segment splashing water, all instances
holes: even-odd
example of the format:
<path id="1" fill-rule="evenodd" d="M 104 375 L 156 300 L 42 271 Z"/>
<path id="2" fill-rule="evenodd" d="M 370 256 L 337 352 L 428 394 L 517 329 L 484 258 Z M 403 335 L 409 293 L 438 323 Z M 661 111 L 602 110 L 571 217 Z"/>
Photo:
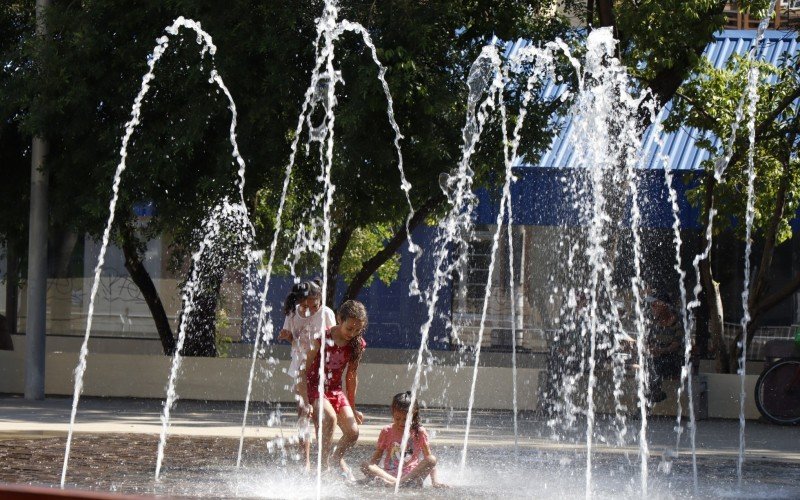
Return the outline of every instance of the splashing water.
<path id="1" fill-rule="evenodd" d="M 681 225 L 677 193 L 673 185 L 673 173 L 669 157 L 663 154 L 658 154 L 658 160 L 664 171 L 665 178 L 664 182 L 668 192 L 668 201 L 671 208 L 673 220 L 672 226 L 675 251 L 675 263 L 673 267 L 678 276 L 681 310 L 681 319 L 684 331 L 684 360 L 677 392 L 676 431 L 676 455 L 679 448 L 683 431 L 682 418 L 682 396 L 685 385 L 687 390 L 689 419 L 690 440 L 692 463 L 692 475 L 694 491 L 698 491 L 697 461 L 696 450 L 696 420 L 694 402 L 693 380 L 691 376 L 691 362 L 692 340 L 691 333 L 694 329 L 695 319 L 694 312 L 687 307 L 686 272 L 683 268 L 681 253 L 683 245 L 680 229 Z M 657 144 L 657 151 L 664 151 L 664 141 L 662 135 L 663 126 L 656 109 L 654 101 L 650 101 L 644 105 L 649 112 L 653 128 L 650 135 Z"/>
<path id="2" fill-rule="evenodd" d="M 747 348 L 747 329 L 751 318 L 750 313 L 749 295 L 750 291 L 750 259 L 752 248 L 751 234 L 755 214 L 754 209 L 755 197 L 754 193 L 755 171 L 754 159 L 756 134 L 755 119 L 758 100 L 758 90 L 759 72 L 757 67 L 751 66 L 748 75 L 748 80 L 746 96 L 749 102 L 748 111 L 749 118 L 747 123 L 749 144 L 747 159 L 748 184 L 747 189 L 746 224 L 746 246 L 744 259 L 745 265 L 742 298 L 743 315 L 741 321 L 742 334 L 741 339 L 741 354 L 739 362 L 740 388 L 739 435 L 739 452 L 737 462 L 737 474 L 738 484 L 741 489 L 742 483 L 745 448 L 745 428 L 746 372 Z M 776 6 L 776 0 L 772 0 L 764 18 L 760 21 L 753 51 L 757 51 Z"/>
<path id="3" fill-rule="evenodd" d="M 579 88 L 572 108 L 574 128 L 571 134 L 582 171 L 572 189 L 591 199 L 579 207 L 588 235 L 585 249 L 577 244 L 569 248 L 570 258 L 586 259 L 590 281 L 568 291 L 561 310 L 572 322 L 565 325 L 589 342 L 588 356 L 581 355 L 581 370 L 564 381 L 568 397 L 564 404 L 573 421 L 579 410 L 570 395 L 583 373 L 584 362 L 588 365 L 585 496 L 592 496 L 592 454 L 595 435 L 595 394 L 599 356 L 609 351 L 613 369 L 617 441 L 623 445 L 627 430 L 621 385 L 625 372 L 622 339 L 625 326 L 617 308 L 619 290 L 613 280 L 613 257 L 607 247 L 621 199 L 630 201 L 630 232 L 633 238 L 633 274 L 630 279 L 638 363 L 636 377 L 641 423 L 639 434 L 641 496 L 648 493 L 647 395 L 648 388 L 641 272 L 640 213 L 636 168 L 642 159 L 635 116 L 644 99 L 632 96 L 626 73 L 614 56 L 615 42 L 609 30 L 595 30 L 588 36 L 586 61 L 582 65 L 561 40 L 540 48 L 526 48 L 505 68 L 494 46 L 486 46 L 470 70 L 466 124 L 462 130 L 462 157 L 456 169 L 442 177 L 442 186 L 450 208 L 436 230 L 433 281 L 423 293 L 420 289 L 416 269 L 421 250 L 410 238 L 415 213 L 410 196 L 411 185 L 406 180 L 400 143 L 403 137 L 393 113 L 393 102 L 375 46 L 364 26 L 345 20 L 339 22 L 336 1 L 328 0 L 317 26 L 314 67 L 291 145 L 268 263 L 258 276 L 264 280 L 236 463 L 240 466 L 257 356 L 272 334 L 267 297 L 286 198 L 301 134 L 308 125 L 308 147 L 318 142 L 322 189 L 314 208 L 321 208 L 323 214 L 307 234 L 298 234 L 298 242 L 319 252 L 322 270 L 322 304 L 326 303 L 334 185 L 332 181 L 336 88 L 342 77 L 335 67 L 334 44 L 346 31 L 360 35 L 378 69 L 378 77 L 387 99 L 387 112 L 395 137 L 401 186 L 410 208 L 405 225 L 413 266 L 409 295 L 420 295 L 427 304 L 427 320 L 422 324 L 412 389 L 411 406 L 419 399 L 429 333 L 441 290 L 465 260 L 472 233 L 476 199 L 472 190 L 473 174 L 470 163 L 492 111 L 499 110 L 502 133 L 505 176 L 491 249 L 491 255 L 477 339 L 460 466 L 463 474 L 466 461 L 480 356 L 495 264 L 503 223 L 507 224 L 511 329 L 514 448 L 518 447 L 517 346 L 512 199 L 513 167 L 517 162 L 521 131 L 536 80 L 554 75 L 553 53 L 563 52 L 575 69 Z M 231 112 L 230 140 L 238 167 L 240 201 L 221 200 L 204 222 L 201 246 L 192 256 L 192 273 L 182 294 L 185 306 L 168 385 L 155 476 L 159 477 L 169 425 L 169 414 L 178 397 L 175 389 L 187 327 L 202 276 L 198 263 L 209 255 L 225 226 L 237 226 L 251 267 L 261 261 L 261 253 L 251 251 L 254 233 L 243 197 L 245 163 L 238 151 L 235 136 L 237 115 L 232 96 L 214 69 L 209 80 L 221 88 L 228 99 Z M 73 404 L 61 480 L 64 487 L 74 422 L 83 381 L 96 292 L 113 221 L 121 177 L 126 167 L 127 145 L 140 120 L 142 102 L 154 77 L 155 66 L 168 47 L 169 37 L 163 36 L 148 59 L 149 71 L 143 78 L 122 143 L 108 219 L 90 297 L 87 325 L 76 374 Z M 741 485 L 744 456 L 744 378 L 746 355 L 746 331 L 750 316 L 748 308 L 754 178 L 753 150 L 758 71 L 750 69 L 747 94 L 740 103 L 725 152 L 715 163 L 714 177 L 720 182 L 732 155 L 738 124 L 744 116 L 744 99 L 748 97 L 749 132 L 747 226 L 742 322 L 740 444 L 737 474 Z M 698 278 L 693 301 L 687 304 L 685 273 L 681 268 L 681 244 L 677 202 L 667 161 L 663 161 L 674 221 L 673 226 L 686 347 L 678 395 L 677 446 L 682 433 L 680 396 L 685 383 L 688 388 L 694 483 L 697 491 L 692 380 L 689 374 L 691 328 L 694 323 L 693 307 L 699 305 Z M 509 134 L 503 93 L 509 83 L 509 71 L 535 60 L 514 130 Z M 181 27 L 195 30 L 202 57 L 217 52 L 210 37 L 196 22 L 179 17 L 166 31 L 175 36 Z M 710 206 L 706 249 L 692 262 L 699 277 L 699 262 L 710 255 L 712 225 L 716 209 Z M 322 496 L 322 446 L 318 447 L 316 496 Z M 588 310 L 580 311 L 576 293 L 588 292 Z M 404 426 L 401 450 L 408 445 L 411 411 Z M 310 120 L 315 108 L 325 111 L 322 123 L 315 126 Z M 280 438 L 270 445 L 281 449 L 293 440 Z M 395 491 L 399 488 L 404 461 L 401 455 Z M 323 393 L 324 363 L 320 363 L 319 391 Z M 762 21 L 754 48 L 763 37 L 766 21 Z M 318 439 L 321 443 L 322 413 L 318 413 Z M 324 361 L 326 342 L 322 341 L 319 356 Z M 588 311 L 587 321 L 578 319 Z"/>
<path id="4" fill-rule="evenodd" d="M 757 104 L 752 96 L 757 95 L 758 72 L 751 69 L 748 73 L 747 89 L 738 102 L 734 118 L 731 124 L 731 133 L 723 149 L 723 153 L 714 161 L 714 178 L 717 183 L 722 182 L 724 174 L 732 158 L 739 128 L 745 116 L 745 104 L 748 99 L 751 107 Z M 687 305 L 691 309 L 701 306 L 699 296 L 702 291 L 702 283 L 700 277 L 700 262 L 710 258 L 713 232 L 713 221 L 717 211 L 713 204 L 713 193 L 707 215 L 708 219 L 705 238 L 706 244 L 704 250 L 693 259 L 693 266 L 697 278 L 693 293 L 693 300 Z M 742 470 L 744 461 L 745 443 L 744 431 L 745 427 L 744 411 L 746 366 L 746 340 L 743 344 L 739 370 L 740 378 L 740 410 L 739 453 L 737 461 L 737 476 L 740 486 L 742 479 Z M 742 325 L 744 329 L 749 319 L 749 265 L 750 233 L 752 225 L 752 219 L 747 220 L 750 216 L 751 191 L 755 173 L 748 168 L 748 206 L 746 216 L 747 230 L 746 267 L 745 287 L 743 293 L 743 312 Z M 775 10 L 776 0 L 771 0 L 764 18 L 760 21 L 754 41 L 747 55 L 746 62 L 751 63 L 759 58 L 761 45 L 772 14 Z M 748 154 L 748 165 L 753 146 L 752 142 Z M 748 129 L 753 128 L 751 134 L 755 133 L 754 125 L 748 124 Z M 754 112 L 749 119 L 754 120 Z M 745 341 L 746 330 L 742 334 Z"/>
<path id="5" fill-rule="evenodd" d="M 758 89 L 759 71 L 757 67 L 751 67 L 748 73 L 748 114 L 749 118 L 747 124 L 749 145 L 747 159 L 747 189 L 745 246 L 744 263 L 744 278 L 742 298 L 743 315 L 741 321 L 742 334 L 740 343 L 741 347 L 741 354 L 739 362 L 740 385 L 739 440 L 739 454 L 737 462 L 737 471 L 738 485 L 742 487 L 742 469 L 744 461 L 745 443 L 745 419 L 744 415 L 746 398 L 745 383 L 747 352 L 747 330 L 751 318 L 749 301 L 752 242 L 751 237 L 755 211 L 754 205 L 755 201 L 754 186 L 756 174 L 755 169 L 755 147 L 756 135 L 755 118 L 758 99 Z"/>
<path id="6" fill-rule="evenodd" d="M 201 262 L 204 258 L 208 258 L 218 240 L 233 228 L 250 228 L 247 208 L 245 204 L 241 203 L 232 204 L 224 199 L 221 204 L 213 209 L 211 214 L 203 225 L 203 231 L 204 237 L 200 244 L 199 248 L 192 256 L 192 273 L 184 288 L 183 297 L 184 308 L 176 348 L 170 372 L 167 388 L 167 395 L 161 418 L 162 425 L 158 447 L 155 474 L 155 480 L 159 479 L 169 427 L 170 413 L 178 398 L 176 383 L 183 357 L 181 354 L 194 307 L 196 293 L 201 285 L 203 276 Z M 248 234 L 246 230 L 239 233 L 246 237 L 246 247 L 250 245 L 252 234 Z M 251 255 L 248 248 L 246 254 Z"/>
<path id="7" fill-rule="evenodd" d="M 493 87 L 500 87 L 489 96 L 495 99 L 494 106 L 499 109 L 501 130 L 504 141 L 503 153 L 505 170 L 500 209 L 496 221 L 496 229 L 493 235 L 489 264 L 475 354 L 460 467 L 463 471 L 466 460 L 480 356 L 496 256 L 504 219 L 507 225 L 510 272 L 509 277 L 512 347 L 512 397 L 515 450 L 518 444 L 516 367 L 516 327 L 515 323 L 516 309 L 514 298 L 514 281 L 511 184 L 515 181 L 512 169 L 518 159 L 518 150 L 521 139 L 521 132 L 527 113 L 527 107 L 531 100 L 534 84 L 544 75 L 553 73 L 553 59 L 551 50 L 527 47 L 515 58 L 510 61 L 511 68 L 521 68 L 524 63 L 535 62 L 534 69 L 527 79 L 518 119 L 510 139 L 507 128 L 508 118 L 502 91 L 509 79 L 508 70 L 501 67 L 499 56 L 495 52 L 492 56 L 492 65 L 496 67 Z"/>
<path id="8" fill-rule="evenodd" d="M 475 196 L 472 190 L 472 171 L 469 166 L 472 155 L 475 153 L 489 110 L 493 104 L 492 95 L 502 88 L 502 81 L 497 72 L 499 65 L 499 57 L 494 47 L 486 47 L 471 67 L 467 82 L 469 90 L 467 106 L 467 120 L 462 132 L 462 157 L 454 174 L 445 174 L 439 179 L 450 207 L 447 214 L 439 223 L 435 243 L 435 260 L 433 281 L 424 296 L 428 306 L 426 320 L 421 327 L 420 344 L 417 355 L 415 372 L 411 390 L 410 404 L 412 409 L 417 402 L 423 365 L 423 355 L 427 346 L 429 330 L 435 315 L 435 308 L 442 287 L 454 270 L 463 262 L 467 247 L 472 235 L 472 212 L 476 204 Z M 408 412 L 404 426 L 404 430 L 400 449 L 405 449 L 410 436 L 411 416 L 412 412 Z M 395 493 L 399 488 L 404 460 L 402 454 L 398 466 L 398 475 L 395 487 Z M 489 94 L 487 98 L 481 101 L 483 94 Z M 451 259 L 451 251 L 456 255 L 456 259 Z"/>
<path id="9" fill-rule="evenodd" d="M 125 132 L 120 149 L 120 161 L 115 172 L 112 188 L 112 197 L 109 207 L 109 215 L 102 239 L 102 243 L 95 271 L 89 302 L 86 328 L 77 366 L 75 370 L 75 381 L 71 413 L 60 486 L 64 487 L 68 465 L 74 425 L 79 401 L 83 386 L 83 377 L 86 368 L 88 352 L 88 342 L 91 331 L 95 300 L 99 286 L 99 281 L 110 237 L 111 228 L 115 217 L 115 212 L 122 175 L 126 169 L 127 149 L 132 135 L 140 123 L 142 103 L 150 88 L 150 83 L 155 77 L 156 64 L 164 54 L 169 44 L 169 36 L 165 35 L 158 39 L 156 47 L 148 58 L 148 71 L 142 79 L 140 90 L 134 101 L 130 119 L 125 126 Z M 238 188 L 243 207 L 243 196 L 245 163 L 239 152 L 235 137 L 235 130 L 237 117 L 235 104 L 230 93 L 215 68 L 210 71 L 210 82 L 216 84 L 226 95 L 232 115 L 230 130 L 230 138 L 233 150 L 233 154 L 238 166 Z M 200 53 L 201 59 L 208 53 L 213 58 L 216 48 L 210 36 L 201 27 L 200 23 L 179 16 L 166 31 L 168 35 L 176 35 L 181 27 L 197 32 L 197 42 L 201 47 Z"/>
<path id="10" fill-rule="evenodd" d="M 307 149 L 311 142 L 318 142 L 323 184 L 323 203 L 321 255 L 323 276 L 321 303 L 326 303 L 328 277 L 327 268 L 331 230 L 331 209 L 335 187 L 330 179 L 333 162 L 334 130 L 335 117 L 334 110 L 336 103 L 335 88 L 341 77 L 334 66 L 334 43 L 344 32 L 353 32 L 360 35 L 365 45 L 369 48 L 373 61 L 378 68 L 378 77 L 387 100 L 387 115 L 394 134 L 394 144 L 397 154 L 401 189 L 404 193 L 409 209 L 405 224 L 409 251 L 414 255 L 411 281 L 409 288 L 411 295 L 419 294 L 416 269 L 421 250 L 413 241 L 410 228 L 415 213 L 410 196 L 411 185 L 406 179 L 400 142 L 403 138 L 394 115 L 393 102 L 385 77 L 386 69 L 379 61 L 376 48 L 369 34 L 362 25 L 345 20 L 337 21 L 338 9 L 335 1 L 326 1 L 322 17 L 317 22 L 317 37 L 315 41 L 316 60 L 311 79 L 299 117 L 288 163 L 277 218 L 275 235 L 272 241 L 265 279 L 268 284 L 280 230 L 280 220 L 299 142 L 305 123 L 309 129 Z M 256 357 L 259 350 L 260 334 L 254 346 L 236 467 L 241 465 L 242 450 Z M 318 244 L 310 242 L 318 237 L 317 231 L 313 230 L 297 239 L 300 245 L 295 247 L 295 256 L 300 248 L 319 248 Z M 317 460 L 317 497 L 321 496 L 322 450 L 319 446 Z M 321 124 L 314 126 L 311 121 L 312 112 L 320 104 L 326 115 Z M 260 326 L 263 317 L 267 314 L 266 297 L 267 284 L 264 292 L 258 321 Z M 323 393 L 324 373 L 324 363 L 320 363 L 319 392 Z M 321 342 L 319 359 L 325 359 L 326 342 Z M 322 430 L 322 412 L 318 414 L 318 433 Z M 271 334 L 266 332 L 264 340 L 269 341 Z M 321 434 L 317 434 L 318 442 L 321 442 Z M 321 339 L 325 332 L 320 332 Z M 294 262 L 290 267 L 294 270 Z"/>

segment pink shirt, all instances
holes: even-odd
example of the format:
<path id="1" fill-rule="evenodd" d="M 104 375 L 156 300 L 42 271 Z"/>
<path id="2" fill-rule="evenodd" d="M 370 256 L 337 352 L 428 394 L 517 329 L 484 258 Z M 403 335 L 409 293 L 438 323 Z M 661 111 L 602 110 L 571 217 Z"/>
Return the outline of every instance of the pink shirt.
<path id="1" fill-rule="evenodd" d="M 389 425 L 381 431 L 378 440 L 378 448 L 385 453 L 383 468 L 392 475 L 397 473 L 400 457 L 400 450 L 403 434 L 403 429 L 395 430 L 394 425 Z M 419 463 L 423 450 L 428 444 L 428 436 L 424 427 L 420 426 L 417 431 L 411 430 L 403 462 L 403 474 L 407 474 L 413 470 Z"/>

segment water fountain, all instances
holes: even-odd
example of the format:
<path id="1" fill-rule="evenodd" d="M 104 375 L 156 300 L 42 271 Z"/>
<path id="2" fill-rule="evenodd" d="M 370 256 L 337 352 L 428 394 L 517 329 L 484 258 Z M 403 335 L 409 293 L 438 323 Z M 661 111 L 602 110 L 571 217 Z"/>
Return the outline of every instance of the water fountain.
<path id="1" fill-rule="evenodd" d="M 641 212 L 637 170 L 644 161 L 637 118 L 647 94 L 633 95 L 626 71 L 614 58 L 615 42 L 609 30 L 595 30 L 588 36 L 585 56 L 574 56 L 566 43 L 559 41 L 521 51 L 505 64 L 494 44 L 485 47 L 469 71 L 466 122 L 462 130 L 462 157 L 452 171 L 440 178 L 449 209 L 439 223 L 433 249 L 434 273 L 426 287 L 417 277 L 416 262 L 422 252 L 407 233 L 415 267 L 408 292 L 426 302 L 427 318 L 420 327 L 420 342 L 413 368 L 412 405 L 420 399 L 422 374 L 433 369 L 425 358 L 430 330 L 442 289 L 464 262 L 473 233 L 475 199 L 471 162 L 487 123 L 498 120 L 503 140 L 504 178 L 491 249 L 489 269 L 473 363 L 459 467 L 461 479 L 469 484 L 468 460 L 483 461 L 482 452 L 468 453 L 481 351 L 496 257 L 505 224 L 512 272 L 514 266 L 511 191 L 523 123 L 537 83 L 558 80 L 553 61 L 561 56 L 571 63 L 578 83 L 573 92 L 571 139 L 579 157 L 577 171 L 564 179 L 564 191 L 574 198 L 586 241 L 564 245 L 568 263 L 585 272 L 558 289 L 565 299 L 561 307 L 562 334 L 578 333 L 585 350 L 572 351 L 566 363 L 578 362 L 580 369 L 562 379 L 565 401 L 551 427 L 574 427 L 578 415 L 585 415 L 583 488 L 571 489 L 568 494 L 645 496 L 652 493 L 647 404 L 648 381 L 643 303 L 642 253 L 640 236 Z M 314 66 L 293 139 L 276 220 L 276 229 L 268 253 L 255 252 L 250 246 L 254 237 L 243 195 L 245 165 L 236 145 L 236 109 L 233 98 L 215 69 L 210 78 L 226 94 L 232 114 L 230 136 L 233 154 L 239 167 L 238 200 L 222 200 L 203 224 L 204 239 L 192 258 L 195 263 L 208 256 L 222 227 L 235 226 L 250 267 L 261 265 L 263 255 L 269 255 L 260 275 L 263 282 L 236 463 L 241 468 L 245 433 L 258 356 L 272 336 L 267 295 L 276 255 L 285 201 L 303 131 L 307 130 L 306 149 L 318 147 L 321 190 L 308 214 L 321 211 L 322 216 L 307 223 L 314 229 L 298 239 L 298 249 L 319 248 L 325 302 L 334 187 L 332 180 L 336 91 L 340 77 L 335 65 L 335 43 L 344 32 L 360 35 L 378 69 L 378 78 L 386 95 L 388 118 L 395 135 L 400 184 L 408 202 L 407 230 L 414 213 L 400 145 L 402 135 L 394 116 L 392 99 L 376 49 L 364 27 L 339 18 L 336 3 L 329 0 L 317 24 Z M 622 398 L 626 356 L 623 334 L 628 329 L 635 334 L 636 381 L 639 429 L 635 443 L 638 448 L 638 481 L 624 476 L 620 490 L 598 482 L 597 474 L 613 476 L 616 464 L 595 451 L 596 440 L 606 441 L 605 431 L 613 432 L 617 446 L 628 446 L 628 423 Z M 158 39 L 123 138 L 108 219 L 93 285 L 85 336 L 76 375 L 74 399 L 61 480 L 62 488 L 67 474 L 73 426 L 82 389 L 94 299 L 113 220 L 121 175 L 125 171 L 128 142 L 139 121 L 142 103 L 154 74 L 155 66 L 168 47 L 169 36 Z M 610 361 L 613 374 L 614 424 L 601 430 L 595 409 L 598 363 L 603 356 Z M 154 477 L 159 480 L 172 407 L 176 400 L 175 381 L 179 373 L 186 325 L 183 321 L 169 379 Z M 675 219 L 676 270 L 680 277 L 681 301 L 687 341 L 694 321 L 691 311 L 697 296 L 688 305 L 680 256 L 681 243 L 677 204 L 669 170 L 665 176 Z M 623 290 L 615 276 L 610 234 L 621 231 L 631 236 L 632 270 Z M 527 68 L 526 91 L 512 131 L 504 97 L 512 73 Z M 521 457 L 517 399 L 517 353 L 515 325 L 516 305 L 511 299 L 513 412 L 514 456 Z M 174 36 L 181 27 L 196 31 L 202 58 L 217 51 L 209 35 L 194 21 L 179 18 L 166 31 Z M 185 315 L 191 314 L 195 289 L 203 277 L 193 271 L 184 291 Z M 694 444 L 695 421 L 690 402 L 693 492 L 699 492 Z M 324 494 L 321 449 L 316 460 L 316 497 Z M 688 340 L 680 388 L 686 383 L 691 398 Z M 578 380 L 587 385 L 585 407 L 574 398 Z M 618 306 L 628 292 L 633 316 L 625 319 Z M 744 445 L 744 422 L 742 417 L 738 477 L 741 486 Z M 752 225 L 752 174 L 749 183 L 748 228 Z M 536 464 L 520 458 L 512 475 Z M 401 449 L 408 443 L 411 420 L 407 418 Z M 679 409 L 676 447 L 681 443 L 681 418 Z M 656 480 L 656 492 L 670 492 L 663 482 Z M 322 123 L 312 123 L 317 110 L 323 114 Z M 515 290 L 514 272 L 510 273 L 509 290 Z M 750 92 L 750 117 L 756 103 Z M 282 449 L 289 440 L 281 439 L 276 447 Z"/>

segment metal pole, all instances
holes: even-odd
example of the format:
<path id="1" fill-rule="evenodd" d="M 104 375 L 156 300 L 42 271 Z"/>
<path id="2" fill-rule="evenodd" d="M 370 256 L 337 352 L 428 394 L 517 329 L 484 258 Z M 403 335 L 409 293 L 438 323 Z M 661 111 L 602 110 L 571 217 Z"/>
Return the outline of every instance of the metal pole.
<path id="1" fill-rule="evenodd" d="M 44 159 L 48 150 L 48 143 L 42 137 L 34 137 L 32 145 L 31 178 L 28 260 L 26 342 L 25 398 L 29 400 L 42 400 L 45 395 L 45 355 L 47 268 L 48 196 L 48 174 L 43 171 Z M 43 11 L 50 6 L 50 0 L 36 0 L 36 34 L 41 37 L 47 34 Z"/>

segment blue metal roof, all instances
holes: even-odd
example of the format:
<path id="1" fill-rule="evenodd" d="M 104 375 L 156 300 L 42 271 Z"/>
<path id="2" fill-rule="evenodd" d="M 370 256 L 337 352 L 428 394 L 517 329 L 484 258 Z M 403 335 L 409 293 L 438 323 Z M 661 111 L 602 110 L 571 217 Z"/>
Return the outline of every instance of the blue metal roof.
<path id="1" fill-rule="evenodd" d="M 696 141 L 703 136 L 703 132 L 693 128 L 684 127 L 674 132 L 663 135 L 663 152 L 652 135 L 652 126 L 643 137 L 644 155 L 643 168 L 654 169 L 664 168 L 659 158 L 662 153 L 668 157 L 673 170 L 699 170 L 703 161 L 709 158 L 709 152 L 696 146 Z M 560 131 L 554 137 L 550 147 L 534 165 L 523 159 L 518 160 L 517 166 L 526 167 L 574 168 L 574 149 L 571 136 L 572 126 L 570 116 L 560 118 L 561 122 L 555 124 Z M 725 30 L 715 35 L 715 41 L 706 48 L 704 55 L 717 69 L 722 68 L 733 54 L 745 55 L 755 41 L 756 30 Z M 798 52 L 797 33 L 777 30 L 767 30 L 760 46 L 758 59 L 777 65 L 781 58 Z M 564 85 L 549 84 L 544 90 L 542 97 L 548 99 L 556 98 L 564 91 Z M 506 51 L 507 56 L 512 55 L 530 43 L 521 40 L 509 45 Z M 669 102 L 660 113 L 658 119 L 663 120 L 671 110 L 672 106 Z"/>

